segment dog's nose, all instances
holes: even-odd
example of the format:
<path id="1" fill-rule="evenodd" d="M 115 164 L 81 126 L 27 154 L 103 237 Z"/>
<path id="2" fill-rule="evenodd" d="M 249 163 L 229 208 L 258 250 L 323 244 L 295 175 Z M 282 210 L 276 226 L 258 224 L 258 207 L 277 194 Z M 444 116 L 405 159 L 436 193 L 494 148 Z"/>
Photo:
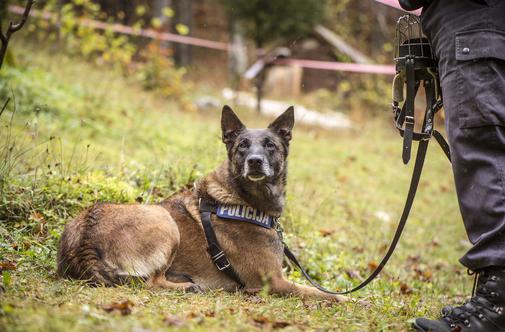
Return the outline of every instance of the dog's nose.
<path id="1" fill-rule="evenodd" d="M 260 156 L 254 155 L 247 158 L 247 160 L 248 166 L 252 168 L 257 168 L 261 167 L 263 163 L 263 158 Z"/>

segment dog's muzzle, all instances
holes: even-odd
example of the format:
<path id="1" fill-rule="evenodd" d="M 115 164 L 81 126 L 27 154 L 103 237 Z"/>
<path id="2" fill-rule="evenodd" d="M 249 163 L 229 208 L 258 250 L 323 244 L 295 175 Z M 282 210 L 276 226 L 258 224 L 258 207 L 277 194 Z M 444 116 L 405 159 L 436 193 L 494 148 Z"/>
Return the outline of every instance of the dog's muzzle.
<path id="1" fill-rule="evenodd" d="M 264 180 L 267 177 L 271 176 L 270 168 L 267 160 L 261 155 L 251 155 L 246 158 L 244 168 L 244 172 L 243 176 L 251 181 L 256 182 Z"/>

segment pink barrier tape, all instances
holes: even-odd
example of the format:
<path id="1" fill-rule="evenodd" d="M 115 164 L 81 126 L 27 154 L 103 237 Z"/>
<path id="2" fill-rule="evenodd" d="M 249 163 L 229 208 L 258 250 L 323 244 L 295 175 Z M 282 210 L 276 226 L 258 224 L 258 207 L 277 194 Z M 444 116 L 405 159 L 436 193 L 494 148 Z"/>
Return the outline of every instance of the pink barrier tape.
<path id="1" fill-rule="evenodd" d="M 375 0 L 376 2 L 381 3 L 388 6 L 404 11 L 399 4 L 398 0 Z M 421 9 L 417 9 L 419 10 L 411 11 L 409 13 L 419 16 L 421 15 Z"/>
<path id="2" fill-rule="evenodd" d="M 221 42 L 212 41 L 194 37 L 185 36 L 164 32 L 159 32 L 152 29 L 138 29 L 119 24 L 112 24 L 83 18 L 79 20 L 79 24 L 93 28 L 103 30 L 108 30 L 124 34 L 185 44 L 218 50 L 227 51 L 231 50 L 231 45 Z M 322 61 L 299 59 L 280 59 L 275 61 L 275 65 L 299 66 L 305 68 L 348 72 L 378 74 L 395 75 L 395 67 L 391 65 L 365 64 L 346 63 L 340 62 Z M 48 20 L 54 19 L 58 16 L 51 12 L 32 9 L 30 15 Z M 12 13 L 21 14 L 25 11 L 23 7 L 13 5 L 8 8 Z M 381 2 L 387 2 L 383 0 L 375 0 Z"/>
<path id="3" fill-rule="evenodd" d="M 348 72 L 365 73 L 379 74 L 392 75 L 396 75 L 395 66 L 391 65 L 365 64 L 347 63 L 341 62 L 325 61 L 321 61 L 298 59 L 279 59 L 275 61 L 275 65 L 282 65 L 299 66 L 305 68 L 325 70 L 342 71 Z"/>
<path id="4" fill-rule="evenodd" d="M 191 45 L 201 47 L 219 50 L 227 51 L 230 49 L 230 45 L 226 43 L 207 40 L 199 38 L 179 35 L 165 32 L 159 32 L 152 29 L 137 29 L 127 26 L 119 24 L 111 24 L 89 19 L 80 19 L 79 24 L 93 28 L 103 30 L 108 30 L 124 34 L 135 36 L 140 36 L 160 40 Z M 31 15 L 37 17 L 41 17 L 45 19 L 51 19 L 56 18 L 56 14 L 45 11 L 37 10 L 32 9 Z M 9 6 L 10 11 L 17 14 L 22 14 L 25 8 L 18 6 Z"/>

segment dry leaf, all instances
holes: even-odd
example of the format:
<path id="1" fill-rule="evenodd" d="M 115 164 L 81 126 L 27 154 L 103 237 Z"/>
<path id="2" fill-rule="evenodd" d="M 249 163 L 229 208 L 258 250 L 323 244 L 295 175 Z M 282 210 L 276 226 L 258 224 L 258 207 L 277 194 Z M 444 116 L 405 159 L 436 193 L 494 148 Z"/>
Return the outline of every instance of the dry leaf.
<path id="1" fill-rule="evenodd" d="M 368 264 L 368 268 L 371 270 L 375 270 L 378 266 L 378 263 L 374 261 L 370 261 Z"/>
<path id="2" fill-rule="evenodd" d="M 268 318 L 264 316 L 259 316 L 257 317 L 253 317 L 253 320 L 256 324 L 257 325 L 261 327 L 268 324 L 269 322 Z"/>
<path id="3" fill-rule="evenodd" d="M 425 269 L 427 270 L 423 270 L 420 268 L 415 268 L 414 270 L 419 280 L 424 281 L 431 281 L 433 274 L 431 271 L 432 270 Z"/>
<path id="4" fill-rule="evenodd" d="M 291 325 L 291 323 L 284 321 L 272 321 L 268 318 L 264 316 L 258 316 L 253 318 L 254 323 L 259 327 L 263 327 L 270 326 L 274 329 L 279 329 L 284 328 Z"/>
<path id="5" fill-rule="evenodd" d="M 208 310 L 204 312 L 204 315 L 207 317 L 215 317 L 215 311 L 211 310 Z"/>
<path id="6" fill-rule="evenodd" d="M 327 229 L 320 229 L 319 232 L 323 237 L 327 237 L 333 235 L 335 232 L 335 230 Z"/>
<path id="7" fill-rule="evenodd" d="M 103 305 L 102 307 L 105 311 L 109 313 L 117 311 L 121 313 L 123 316 L 131 314 L 134 303 L 129 300 L 125 300 L 125 301 L 117 303 L 112 303 L 107 305 Z"/>
<path id="8" fill-rule="evenodd" d="M 11 261 L 2 261 L 4 262 L 0 262 L 0 271 L 12 270 L 16 270 L 17 266 L 15 262 Z"/>
<path id="9" fill-rule="evenodd" d="M 407 284 L 403 283 L 401 283 L 400 288 L 400 293 L 404 295 L 408 295 L 413 293 L 413 291 Z"/>
<path id="10" fill-rule="evenodd" d="M 284 328 L 291 325 L 291 323 L 284 321 L 276 321 L 272 323 L 272 328 L 275 329 L 279 329 Z"/>

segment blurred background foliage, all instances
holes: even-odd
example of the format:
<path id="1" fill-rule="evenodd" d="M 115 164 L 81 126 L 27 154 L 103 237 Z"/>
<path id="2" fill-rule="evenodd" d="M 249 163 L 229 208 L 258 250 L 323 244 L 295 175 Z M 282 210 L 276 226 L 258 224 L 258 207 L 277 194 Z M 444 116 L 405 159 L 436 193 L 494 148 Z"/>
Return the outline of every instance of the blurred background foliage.
<path id="1" fill-rule="evenodd" d="M 146 89 L 155 90 L 167 97 L 181 100 L 186 110 L 194 110 L 186 95 L 193 88 L 188 82 L 194 78 L 208 83 L 217 90 L 233 84 L 233 78 L 238 76 L 262 54 L 278 46 L 288 47 L 292 52 L 292 56 L 318 60 L 352 62 L 350 57 L 327 43 L 313 29 L 318 25 L 323 25 L 375 63 L 391 64 L 393 28 L 398 12 L 369 0 L 365 1 L 336 0 L 310 1 L 293 0 L 283 1 L 249 0 L 162 0 L 148 1 L 138 0 L 118 1 L 104 0 L 39 0 L 35 8 L 52 13 L 51 17 L 31 19 L 27 29 L 31 38 L 56 53 L 64 52 L 70 55 L 83 57 L 96 64 L 119 71 L 126 76 L 135 76 Z M 369 110 L 384 109 L 384 100 L 389 94 L 389 77 L 381 75 L 367 75 L 309 69 L 304 70 L 295 92 L 281 90 L 276 94 L 276 84 L 266 92 L 276 96 L 281 95 L 288 100 L 304 100 L 315 101 L 314 108 L 321 111 L 361 112 L 364 107 Z M 111 24 L 116 23 L 128 25 L 135 30 L 146 29 L 208 39 L 228 43 L 245 49 L 244 59 L 234 59 L 233 51 L 229 56 L 225 52 L 116 33 L 110 29 L 100 30 L 90 26 L 81 24 L 83 20 L 96 20 Z M 7 0 L 2 2 L 1 15 L 8 16 L 5 9 L 10 4 L 23 5 L 23 1 Z M 246 82 L 240 89 L 255 91 L 252 84 Z M 229 63 L 239 61 L 245 62 L 245 67 L 237 68 Z M 10 51 L 8 62 L 15 63 L 15 50 Z M 233 37 L 238 34 L 243 42 L 239 45 L 235 45 Z"/>

